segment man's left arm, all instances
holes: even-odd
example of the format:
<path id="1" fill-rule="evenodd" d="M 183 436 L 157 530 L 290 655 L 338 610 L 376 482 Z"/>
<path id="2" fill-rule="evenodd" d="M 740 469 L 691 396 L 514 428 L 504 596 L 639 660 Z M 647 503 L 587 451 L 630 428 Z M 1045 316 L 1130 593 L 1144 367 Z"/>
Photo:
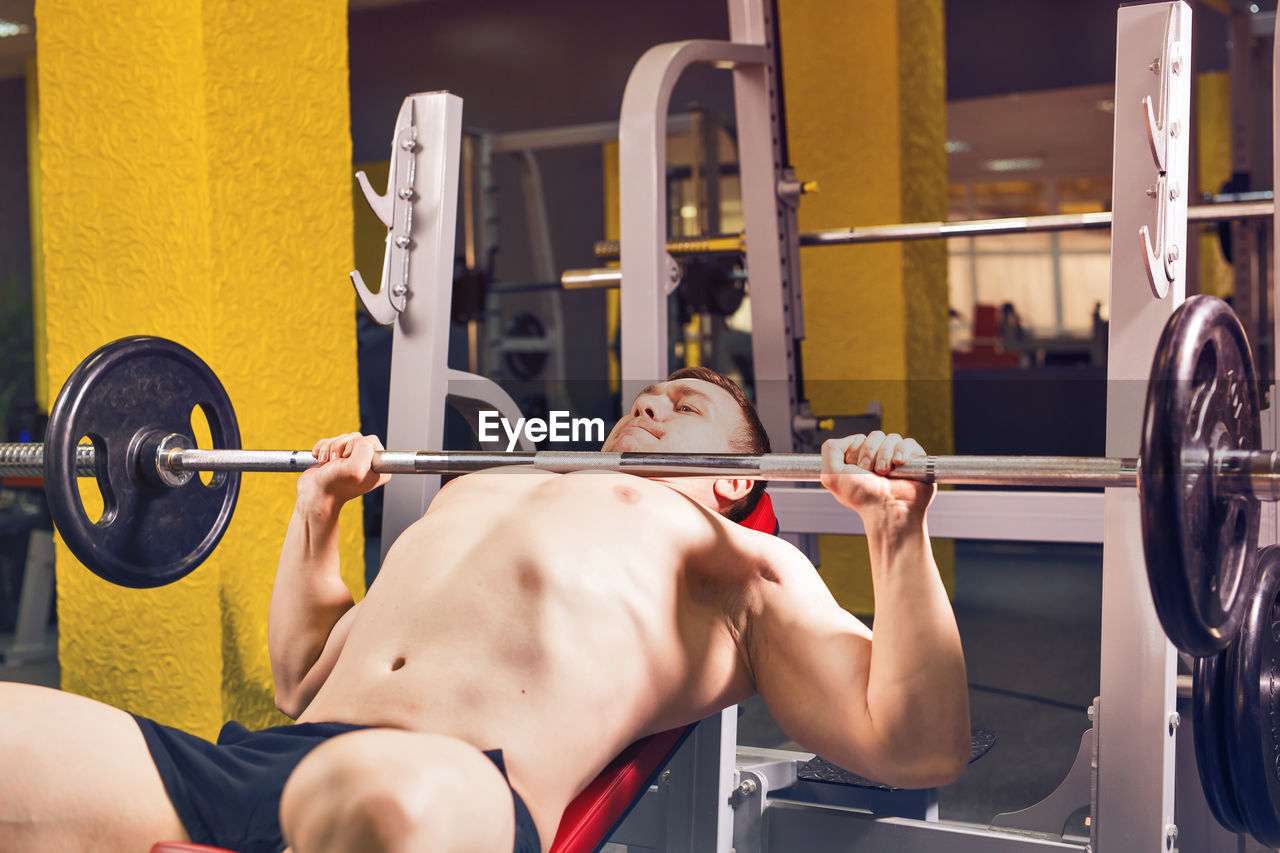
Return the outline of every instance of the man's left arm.
<path id="1" fill-rule="evenodd" d="M 868 536 L 876 606 L 874 633 L 840 607 L 813 572 L 790 571 L 781 583 L 766 588 L 751 645 L 758 689 L 781 726 L 798 741 L 840 765 L 877 780 L 905 787 L 928 787 L 952 781 L 967 763 L 970 737 L 967 682 L 958 629 L 930 547 L 925 518 L 933 487 L 877 476 L 922 451 L 917 443 L 877 433 L 825 443 L 823 482 L 843 504 L 859 512 Z"/>

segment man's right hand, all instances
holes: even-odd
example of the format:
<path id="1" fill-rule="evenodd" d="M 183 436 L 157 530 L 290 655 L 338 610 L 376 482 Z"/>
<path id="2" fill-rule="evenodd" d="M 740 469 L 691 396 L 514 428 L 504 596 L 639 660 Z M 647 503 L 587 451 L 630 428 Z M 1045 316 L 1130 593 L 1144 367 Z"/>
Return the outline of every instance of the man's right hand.
<path id="1" fill-rule="evenodd" d="M 311 450 L 319 464 L 301 474 L 298 483 L 298 496 L 334 503 L 338 506 L 388 482 L 391 475 L 374 472 L 371 467 L 376 452 L 384 449 L 376 435 L 365 436 L 358 433 L 349 433 L 332 438 L 320 439 Z"/>

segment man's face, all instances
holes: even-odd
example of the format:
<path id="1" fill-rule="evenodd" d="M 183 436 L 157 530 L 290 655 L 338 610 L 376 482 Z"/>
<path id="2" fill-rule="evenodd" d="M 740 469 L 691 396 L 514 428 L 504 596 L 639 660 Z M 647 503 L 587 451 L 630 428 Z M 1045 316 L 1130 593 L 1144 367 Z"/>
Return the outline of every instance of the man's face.
<path id="1" fill-rule="evenodd" d="M 730 445 L 731 436 L 743 427 L 743 416 L 737 403 L 727 391 L 707 381 L 687 378 L 650 385 L 637 396 L 630 410 L 620 419 L 604 442 L 603 451 L 722 453 L 734 452 Z"/>

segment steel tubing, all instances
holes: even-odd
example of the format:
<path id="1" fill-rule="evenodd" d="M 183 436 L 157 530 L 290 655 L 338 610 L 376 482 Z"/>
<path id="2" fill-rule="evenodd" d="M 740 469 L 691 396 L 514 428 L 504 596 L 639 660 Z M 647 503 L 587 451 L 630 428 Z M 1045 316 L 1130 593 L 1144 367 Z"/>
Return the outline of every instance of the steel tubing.
<path id="1" fill-rule="evenodd" d="M 476 451 L 381 451 L 375 456 L 373 471 L 394 474 L 460 474 L 505 467 L 526 468 L 558 473 L 588 470 L 617 471 L 647 477 L 726 477 L 774 481 L 819 481 L 823 462 L 818 454 L 722 454 L 554 451 L 520 452 Z M 1140 460 L 1133 458 L 1045 456 L 958 455 L 916 457 L 893 470 L 888 476 L 938 484 L 1068 488 L 1136 487 Z M 173 435 L 174 449 L 161 449 L 139 464 L 174 473 L 204 471 L 300 473 L 318 464 L 309 451 L 218 449 L 182 449 L 183 437 Z M 1214 488 L 1224 493 L 1248 496 L 1265 501 L 1280 501 L 1280 452 L 1255 450 L 1221 450 L 1213 455 Z M 43 444 L 0 443 L 0 477 L 38 477 L 43 475 Z M 94 476 L 95 449 L 87 444 L 77 447 L 77 476 Z"/>
<path id="2" fill-rule="evenodd" d="M 374 460 L 373 470 L 382 473 L 416 473 L 457 474 L 503 467 L 522 467 L 561 473 L 584 470 L 611 470 L 649 477 L 730 477 L 777 481 L 818 481 L 823 463 L 818 454 L 689 454 L 550 451 L 505 453 L 496 451 L 460 452 L 381 451 Z M 911 459 L 890 476 L 946 484 L 964 484 L 1086 488 L 1136 485 L 1136 459 L 1034 456 L 933 456 Z M 141 464 L 163 466 L 172 472 L 217 471 L 262 472 L 301 472 L 318 464 L 309 451 L 167 449 Z M 43 470 L 43 444 L 0 444 L 0 476 L 40 476 Z M 94 472 L 94 448 L 83 444 L 78 451 L 77 474 L 90 477 Z M 1236 465 L 1250 474 L 1244 479 L 1271 477 L 1270 454 L 1266 460 Z"/>
<path id="3" fill-rule="evenodd" d="M 1100 212 L 973 220 L 923 222 L 871 226 L 800 233 L 799 240 L 801 246 L 839 245 L 1023 233 L 1037 233 L 1110 228 L 1112 215 L 1108 211 Z M 1190 206 L 1187 212 L 1188 221 L 1200 222 L 1272 217 L 1275 204 L 1269 200 Z M 683 255 L 742 251 L 743 241 L 740 235 L 720 235 L 672 241 L 667 246 L 668 254 Z M 595 244 L 595 258 L 605 260 L 619 258 L 620 246 L 617 241 L 602 241 Z"/>

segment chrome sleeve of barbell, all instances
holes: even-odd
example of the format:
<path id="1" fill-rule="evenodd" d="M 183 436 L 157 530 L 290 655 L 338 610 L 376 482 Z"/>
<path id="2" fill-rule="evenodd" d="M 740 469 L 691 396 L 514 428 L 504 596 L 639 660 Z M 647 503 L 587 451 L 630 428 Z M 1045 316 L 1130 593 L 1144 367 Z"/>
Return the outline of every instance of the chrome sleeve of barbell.
<path id="1" fill-rule="evenodd" d="M 371 467 L 374 472 L 391 474 L 438 473 L 442 474 L 471 472 L 507 465 L 530 463 L 514 457 L 523 456 L 531 457 L 535 454 L 512 454 L 492 452 L 449 452 L 389 451 L 377 451 Z M 174 470 L 281 472 L 302 472 L 319 464 L 309 451 L 217 450 L 187 450 L 172 456 Z"/>
<path id="2" fill-rule="evenodd" d="M 317 462 L 308 451 L 220 449 L 188 449 L 167 454 L 167 463 L 174 471 L 282 472 L 299 472 L 315 466 Z"/>
<path id="3" fill-rule="evenodd" d="M 1214 453 L 1214 470 L 1217 490 L 1221 493 L 1247 495 L 1263 501 L 1280 501 L 1280 452 L 1265 450 L 1225 450 Z"/>
<path id="4" fill-rule="evenodd" d="M 309 451 L 266 450 L 191 449 L 167 455 L 170 467 L 178 471 L 222 471 L 298 473 L 315 467 L 319 464 Z M 462 473 L 490 468 L 505 464 L 515 464 L 514 460 L 503 461 L 500 457 L 509 457 L 517 454 L 448 452 L 438 453 L 411 451 L 381 451 L 376 454 L 371 467 L 376 473 Z"/>
<path id="5" fill-rule="evenodd" d="M 15 477 L 44 477 L 44 445 L 40 443 L 17 442 L 11 443 L 0 443 L 0 476 Z M 95 472 L 95 454 L 93 446 L 89 444 L 78 445 L 77 452 L 76 468 L 78 476 L 93 476 Z"/>

